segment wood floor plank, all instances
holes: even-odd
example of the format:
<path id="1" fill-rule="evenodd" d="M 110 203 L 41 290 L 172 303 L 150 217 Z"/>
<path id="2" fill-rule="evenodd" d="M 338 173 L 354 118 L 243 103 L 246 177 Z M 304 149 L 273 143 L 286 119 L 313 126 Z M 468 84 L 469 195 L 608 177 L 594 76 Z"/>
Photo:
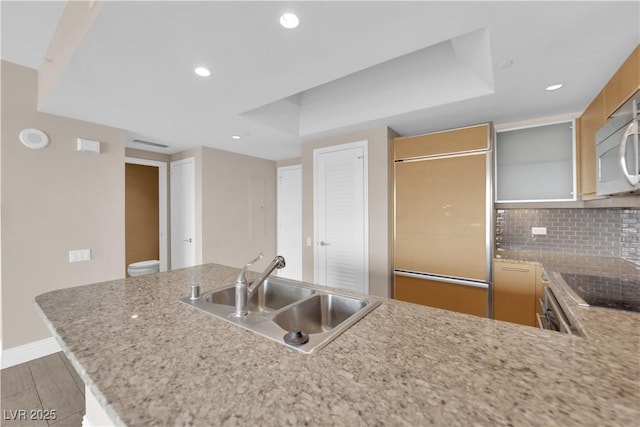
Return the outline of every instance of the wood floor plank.
<path id="1" fill-rule="evenodd" d="M 3 369 L 0 371 L 1 393 L 2 396 L 14 394 L 18 393 L 30 388 L 34 388 L 35 386 L 27 363 L 23 363 L 15 366 Z"/>
<path id="2" fill-rule="evenodd" d="M 68 371 L 60 355 L 56 353 L 48 356 L 30 361 L 29 365 L 42 406 L 44 410 L 55 410 L 57 415 L 57 419 L 64 419 L 78 412 L 84 411 L 84 397 L 71 375 Z"/>

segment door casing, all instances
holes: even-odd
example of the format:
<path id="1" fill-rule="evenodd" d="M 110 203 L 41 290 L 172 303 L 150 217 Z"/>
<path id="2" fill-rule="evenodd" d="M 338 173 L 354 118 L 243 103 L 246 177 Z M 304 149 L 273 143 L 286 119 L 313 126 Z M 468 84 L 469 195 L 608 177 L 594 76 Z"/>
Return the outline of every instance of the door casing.
<path id="1" fill-rule="evenodd" d="M 158 174 L 159 180 L 158 184 L 159 192 L 159 251 L 160 271 L 167 271 L 168 265 L 168 224 L 167 220 L 168 206 L 167 201 L 168 197 L 167 180 L 167 163 L 158 161 L 129 157 L 125 157 L 125 163 L 141 165 L 147 166 L 158 167 Z"/>

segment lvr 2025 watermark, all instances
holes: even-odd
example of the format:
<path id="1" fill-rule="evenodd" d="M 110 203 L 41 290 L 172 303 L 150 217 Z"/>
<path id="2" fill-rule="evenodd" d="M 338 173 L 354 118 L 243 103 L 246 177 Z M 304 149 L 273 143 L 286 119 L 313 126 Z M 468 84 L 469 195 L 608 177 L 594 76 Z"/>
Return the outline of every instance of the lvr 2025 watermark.
<path id="1" fill-rule="evenodd" d="M 24 421 L 29 420 L 41 420 L 52 421 L 57 419 L 57 410 L 53 409 L 52 410 L 48 409 L 47 410 L 39 409 L 30 410 L 20 409 L 13 410 L 11 409 L 4 409 L 3 412 L 3 420 L 20 420 Z"/>

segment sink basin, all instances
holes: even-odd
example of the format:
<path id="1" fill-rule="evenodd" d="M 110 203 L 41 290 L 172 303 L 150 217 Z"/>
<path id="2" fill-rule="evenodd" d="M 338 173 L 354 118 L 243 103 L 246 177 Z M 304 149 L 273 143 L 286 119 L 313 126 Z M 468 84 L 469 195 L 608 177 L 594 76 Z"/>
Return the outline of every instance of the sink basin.
<path id="1" fill-rule="evenodd" d="M 331 294 L 321 294 L 312 297 L 281 312 L 274 316 L 273 321 L 286 331 L 300 330 L 308 334 L 315 334 L 325 332 L 331 330 L 365 307 L 366 303 L 365 300 Z"/>
<path id="2" fill-rule="evenodd" d="M 288 284 L 281 280 L 269 278 L 254 293 L 248 301 L 247 308 L 249 312 L 272 312 L 298 301 L 313 295 L 315 291 L 309 288 L 305 288 Z M 206 303 L 225 305 L 235 307 L 235 287 L 230 287 L 204 295 L 202 298 Z"/>
<path id="3" fill-rule="evenodd" d="M 311 353 L 322 348 L 344 331 L 378 306 L 380 302 L 371 299 L 344 295 L 335 292 L 313 289 L 300 282 L 277 278 L 268 278 L 251 297 L 247 306 L 249 315 L 241 317 L 235 316 L 235 287 L 231 286 L 205 294 L 200 298 L 192 300 L 188 297 L 182 298 L 180 301 L 223 320 L 305 353 Z M 285 341 L 285 336 L 300 331 L 305 335 L 305 342 L 293 343 L 290 339 Z"/>

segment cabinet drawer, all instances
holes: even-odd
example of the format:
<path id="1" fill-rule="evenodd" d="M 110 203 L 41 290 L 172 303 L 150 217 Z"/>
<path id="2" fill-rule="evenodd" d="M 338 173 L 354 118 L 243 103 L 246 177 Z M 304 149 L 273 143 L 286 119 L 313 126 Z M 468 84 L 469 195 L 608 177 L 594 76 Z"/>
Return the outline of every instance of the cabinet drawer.
<path id="1" fill-rule="evenodd" d="M 394 295 L 396 299 L 404 301 L 483 317 L 487 317 L 488 296 L 488 292 L 485 288 L 461 285 L 450 283 L 417 278 L 394 275 Z"/>
<path id="2" fill-rule="evenodd" d="M 511 263 L 497 262 L 494 265 L 493 298 L 494 319 L 530 326 L 535 326 L 537 322 L 536 317 L 536 264 Z"/>
<path id="3" fill-rule="evenodd" d="M 491 128 L 489 124 L 480 125 L 410 137 L 398 138 L 394 139 L 393 146 L 393 150 L 394 160 L 415 158 L 440 155 L 461 152 L 484 150 L 489 149 L 489 143 L 491 139 Z"/>

